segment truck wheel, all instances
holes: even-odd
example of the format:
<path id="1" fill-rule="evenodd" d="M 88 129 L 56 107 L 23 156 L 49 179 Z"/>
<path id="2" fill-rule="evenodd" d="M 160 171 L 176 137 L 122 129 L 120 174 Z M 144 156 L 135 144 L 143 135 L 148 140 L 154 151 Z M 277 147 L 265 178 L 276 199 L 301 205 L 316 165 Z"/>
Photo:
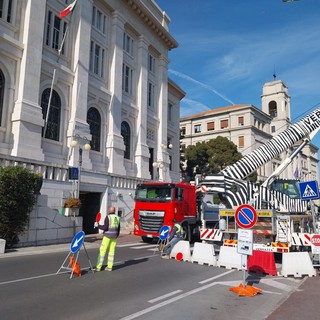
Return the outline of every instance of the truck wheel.
<path id="1" fill-rule="evenodd" d="M 190 225 L 186 224 L 184 224 L 183 226 L 182 224 L 183 231 L 183 235 L 182 239 L 186 241 L 191 242 L 192 235 L 192 231 Z"/>
<path id="2" fill-rule="evenodd" d="M 146 237 L 147 236 L 143 236 L 141 237 L 143 242 L 146 243 L 150 244 L 153 243 L 154 238 Z"/>

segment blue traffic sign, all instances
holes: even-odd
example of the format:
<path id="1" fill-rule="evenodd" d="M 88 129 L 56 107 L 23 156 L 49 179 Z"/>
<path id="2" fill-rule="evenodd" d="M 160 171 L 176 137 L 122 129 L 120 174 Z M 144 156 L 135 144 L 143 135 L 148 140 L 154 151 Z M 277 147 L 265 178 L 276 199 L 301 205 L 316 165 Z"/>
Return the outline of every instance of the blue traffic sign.
<path id="1" fill-rule="evenodd" d="M 69 167 L 68 172 L 69 176 L 69 180 L 78 180 L 79 178 L 79 168 L 77 167 Z"/>
<path id="2" fill-rule="evenodd" d="M 236 209 L 235 216 L 235 220 L 237 224 L 240 228 L 248 229 L 252 227 L 256 224 L 257 220 L 257 213 L 255 209 L 250 205 L 246 204 L 243 204 Z"/>
<path id="3" fill-rule="evenodd" d="M 71 243 L 70 248 L 70 249 L 72 253 L 76 253 L 81 247 L 84 241 L 85 235 L 86 234 L 82 231 L 79 231 L 74 237 Z"/>
<path id="4" fill-rule="evenodd" d="M 320 197 L 319 194 L 318 184 L 316 180 L 311 180 L 313 181 L 301 182 L 299 184 L 300 193 L 300 197 L 302 200 L 306 200 L 317 199 Z"/>
<path id="5" fill-rule="evenodd" d="M 167 239 L 167 238 L 169 234 L 169 230 L 170 230 L 169 226 L 162 226 L 159 232 L 159 235 L 161 236 L 159 236 L 161 240 L 163 240 Z"/>

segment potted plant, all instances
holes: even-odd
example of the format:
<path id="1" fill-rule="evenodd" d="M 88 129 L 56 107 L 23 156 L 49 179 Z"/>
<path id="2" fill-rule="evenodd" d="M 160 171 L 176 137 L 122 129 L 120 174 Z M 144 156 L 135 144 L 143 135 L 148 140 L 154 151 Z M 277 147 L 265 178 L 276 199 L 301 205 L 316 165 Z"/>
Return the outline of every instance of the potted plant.
<path id="1" fill-rule="evenodd" d="M 67 216 L 78 216 L 79 214 L 79 210 L 82 204 L 80 199 L 79 198 L 75 198 L 71 197 L 65 200 L 64 207 L 64 215 Z"/>

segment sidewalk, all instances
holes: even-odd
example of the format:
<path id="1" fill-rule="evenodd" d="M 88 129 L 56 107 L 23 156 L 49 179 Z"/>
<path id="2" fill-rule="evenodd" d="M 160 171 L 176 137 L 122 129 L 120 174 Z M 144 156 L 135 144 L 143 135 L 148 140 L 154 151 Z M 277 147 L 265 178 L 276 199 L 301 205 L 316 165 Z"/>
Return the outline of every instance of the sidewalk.
<path id="1" fill-rule="evenodd" d="M 313 319 L 320 319 L 320 305 L 318 301 L 318 298 L 320 290 L 320 278 L 318 274 L 316 277 L 306 277 L 303 281 L 299 288 L 294 292 L 274 311 L 265 320 L 285 320 L 290 319 L 290 320 Z"/>
<path id="2" fill-rule="evenodd" d="M 11 249 L 7 249 L 4 254 L 0 254 L 0 259 L 3 258 L 15 256 L 40 254 L 48 252 L 54 252 L 69 251 L 70 247 L 71 241 L 69 243 L 53 244 L 38 246 L 23 247 L 19 247 Z M 103 236 L 102 234 L 92 234 L 85 236 L 84 244 L 86 248 L 99 248 L 102 240 Z M 118 244 L 123 244 L 133 242 L 137 242 L 141 241 L 141 238 L 133 235 L 130 230 L 123 230 L 120 235 L 117 241 Z"/>

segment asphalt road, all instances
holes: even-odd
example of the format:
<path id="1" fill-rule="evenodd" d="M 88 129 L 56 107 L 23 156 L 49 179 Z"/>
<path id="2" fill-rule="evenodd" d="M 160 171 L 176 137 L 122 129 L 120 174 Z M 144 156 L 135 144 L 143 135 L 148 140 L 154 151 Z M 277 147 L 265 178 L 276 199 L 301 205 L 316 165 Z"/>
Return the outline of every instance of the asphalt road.
<path id="1" fill-rule="evenodd" d="M 50 246 L 42 248 L 30 248 L 0 255 L 0 320 L 59 319 L 106 319 L 110 320 L 131 319 L 150 320 L 177 319 L 215 319 L 257 320 L 265 319 L 297 289 L 304 279 L 263 276 L 252 274 L 247 277 L 248 284 L 261 289 L 262 293 L 252 297 L 240 297 L 229 289 L 242 283 L 243 272 L 182 261 L 162 259 L 155 250 L 155 245 L 146 245 L 133 236 L 119 238 L 116 253 L 115 266 L 113 272 L 102 271 L 93 273 L 90 269 L 90 264 L 94 266 L 98 255 L 99 241 L 85 243 L 85 248 L 79 250 L 79 260 L 83 276 L 70 278 L 70 271 L 61 267 L 70 252 L 70 245 Z"/>

